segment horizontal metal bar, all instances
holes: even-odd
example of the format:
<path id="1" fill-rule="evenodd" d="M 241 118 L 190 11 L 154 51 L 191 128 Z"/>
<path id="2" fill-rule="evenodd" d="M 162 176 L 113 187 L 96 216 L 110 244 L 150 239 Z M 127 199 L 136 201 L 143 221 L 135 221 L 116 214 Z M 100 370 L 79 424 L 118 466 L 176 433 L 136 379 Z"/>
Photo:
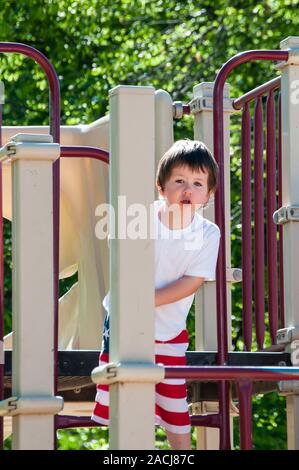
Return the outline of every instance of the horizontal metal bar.
<path id="1" fill-rule="evenodd" d="M 194 426 L 201 426 L 215 428 L 220 428 L 221 425 L 220 420 L 220 416 L 217 412 L 217 414 L 197 415 L 191 415 L 190 417 L 191 425 Z"/>
<path id="2" fill-rule="evenodd" d="M 235 99 L 232 101 L 232 105 L 234 109 L 238 110 L 242 109 L 242 108 L 246 102 L 247 103 L 255 99 L 256 97 L 261 96 L 269 92 L 269 91 L 273 91 L 280 88 L 281 84 L 281 77 L 277 77 L 251 90 L 240 97 Z"/>
<path id="3" fill-rule="evenodd" d="M 99 423 L 92 421 L 90 417 L 86 416 L 81 416 L 61 415 L 57 415 L 55 418 L 55 424 L 56 430 L 59 429 L 63 429 L 79 427 L 99 427 Z M 101 425 L 102 428 L 105 425 Z"/>
<path id="4" fill-rule="evenodd" d="M 86 157 L 97 159 L 106 163 L 109 163 L 109 152 L 106 151 L 97 147 L 83 146 L 61 146 L 61 157 L 78 158 L 88 158 Z"/>
<path id="5" fill-rule="evenodd" d="M 183 114 L 185 115 L 189 115 L 190 113 L 190 106 L 189 104 L 185 104 L 184 106 L 183 104 Z"/>
<path id="6" fill-rule="evenodd" d="M 75 350 L 71 351 L 58 351 L 58 375 L 61 377 L 73 377 L 77 378 L 90 376 L 92 369 L 98 366 L 100 351 L 92 350 Z M 283 364 L 291 367 L 290 354 L 283 352 L 229 352 L 228 359 L 228 365 L 235 366 L 278 366 Z M 217 361 L 217 351 L 211 351 L 201 352 L 195 351 L 188 351 L 186 355 L 188 365 L 201 365 L 208 366 L 216 365 Z M 12 368 L 12 350 L 5 350 L 5 376 L 11 376 Z"/>
<path id="7" fill-rule="evenodd" d="M 276 380 L 299 380 L 299 368 L 291 367 L 251 367 L 247 366 L 243 367 L 233 366 L 203 366 L 199 367 L 195 366 L 173 366 L 171 367 L 165 366 L 165 379 L 182 379 L 213 380 L 211 381 L 227 380 L 236 381 L 244 379 L 249 380 L 267 380 L 271 381 Z"/>
<path id="8" fill-rule="evenodd" d="M 89 417 L 85 416 L 58 415 L 57 415 L 55 419 L 55 424 L 56 430 L 61 429 L 65 429 L 79 427 L 106 427 L 106 426 L 92 421 Z M 207 415 L 190 415 L 191 426 L 202 426 L 214 428 L 220 428 L 220 419 L 219 414 L 211 414 Z"/>

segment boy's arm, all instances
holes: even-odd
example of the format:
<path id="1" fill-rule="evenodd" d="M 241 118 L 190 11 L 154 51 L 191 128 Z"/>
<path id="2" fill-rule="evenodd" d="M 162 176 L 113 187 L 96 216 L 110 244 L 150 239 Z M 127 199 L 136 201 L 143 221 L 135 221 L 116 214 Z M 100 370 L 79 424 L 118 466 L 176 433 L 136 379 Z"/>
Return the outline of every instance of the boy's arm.
<path id="1" fill-rule="evenodd" d="M 204 283 L 205 279 L 200 277 L 190 276 L 185 275 L 176 281 L 170 284 L 165 287 L 155 290 L 155 307 L 157 307 L 165 304 L 169 304 L 175 302 L 191 295 L 197 291 L 200 286 Z"/>

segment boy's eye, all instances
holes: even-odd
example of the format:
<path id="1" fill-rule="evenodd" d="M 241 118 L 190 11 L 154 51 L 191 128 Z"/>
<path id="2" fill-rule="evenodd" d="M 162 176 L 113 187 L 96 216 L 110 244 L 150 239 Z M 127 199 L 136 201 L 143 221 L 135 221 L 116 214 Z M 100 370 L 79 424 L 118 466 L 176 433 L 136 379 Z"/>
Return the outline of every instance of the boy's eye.
<path id="1" fill-rule="evenodd" d="M 177 183 L 181 183 L 184 181 L 182 179 L 178 179 L 174 181 Z"/>
<path id="2" fill-rule="evenodd" d="M 201 186 L 203 185 L 199 182 L 195 182 L 195 185 L 197 186 Z"/>

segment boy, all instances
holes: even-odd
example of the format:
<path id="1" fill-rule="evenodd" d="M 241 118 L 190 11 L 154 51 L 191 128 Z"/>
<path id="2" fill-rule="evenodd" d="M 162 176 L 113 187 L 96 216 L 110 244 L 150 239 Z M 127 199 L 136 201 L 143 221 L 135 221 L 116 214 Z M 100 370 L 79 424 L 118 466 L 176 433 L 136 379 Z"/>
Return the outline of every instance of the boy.
<path id="1" fill-rule="evenodd" d="M 210 197 L 216 190 L 218 178 L 218 166 L 211 154 L 204 144 L 198 141 L 182 140 L 175 143 L 164 155 L 158 165 L 156 184 L 161 199 L 154 202 L 155 232 L 155 361 L 166 365 L 186 365 L 185 355 L 188 345 L 188 333 L 186 329 L 186 319 L 194 298 L 195 293 L 205 280 L 215 280 L 215 270 L 219 247 L 220 231 L 216 225 L 200 216 L 196 211 L 207 204 Z M 156 385 L 156 423 L 164 426 L 171 447 L 175 450 L 190 450 L 190 421 L 186 396 L 186 380 L 165 380 Z M 97 386 L 96 404 L 92 418 L 96 422 L 108 425 L 109 401 L 108 386 Z M 109 362 L 109 312 L 105 318 L 102 350 L 99 363 Z M 109 297 L 105 296 L 103 306 L 109 311 Z"/>

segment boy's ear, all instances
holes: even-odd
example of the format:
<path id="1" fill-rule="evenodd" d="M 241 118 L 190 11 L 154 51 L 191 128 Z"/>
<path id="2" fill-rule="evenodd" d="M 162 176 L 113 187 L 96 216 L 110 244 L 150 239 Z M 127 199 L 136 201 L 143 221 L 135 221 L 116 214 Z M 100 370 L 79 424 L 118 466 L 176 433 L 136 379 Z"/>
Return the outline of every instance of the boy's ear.
<path id="1" fill-rule="evenodd" d="M 209 200 L 214 199 L 215 193 L 216 192 L 215 189 L 211 189 L 208 194 L 208 196 Z"/>
<path id="2" fill-rule="evenodd" d="M 156 183 L 156 187 L 158 191 L 160 196 L 163 196 L 164 194 L 164 192 L 162 188 L 158 183 L 157 181 Z"/>

